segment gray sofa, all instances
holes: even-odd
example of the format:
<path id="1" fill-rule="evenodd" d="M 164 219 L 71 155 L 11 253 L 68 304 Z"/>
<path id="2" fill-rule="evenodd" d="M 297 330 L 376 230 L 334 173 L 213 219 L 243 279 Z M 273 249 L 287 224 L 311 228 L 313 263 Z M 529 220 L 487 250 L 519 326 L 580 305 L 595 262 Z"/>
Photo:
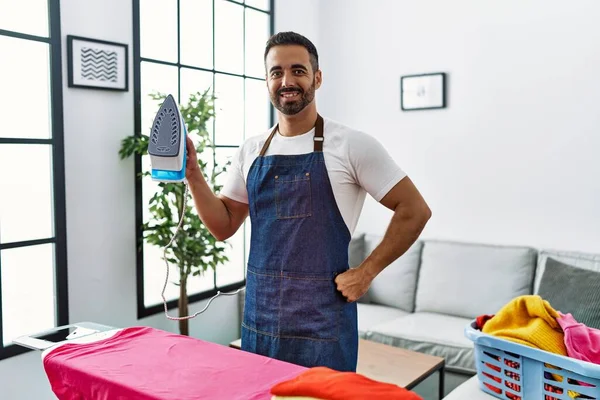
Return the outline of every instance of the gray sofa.
<path id="1" fill-rule="evenodd" d="M 461 385 L 447 399 L 476 398 L 474 392 L 471 397 L 463 392 L 474 388 L 478 391 L 473 344 L 463 333 L 467 324 L 479 315 L 494 313 L 516 296 L 538 293 L 548 257 L 566 264 L 565 268 L 583 269 L 600 273 L 600 255 L 550 250 L 543 250 L 522 246 L 497 245 L 438 240 L 419 240 L 401 257 L 385 269 L 373 282 L 368 292 L 358 303 L 360 337 L 386 344 L 443 357 L 450 374 L 456 374 L 463 379 L 446 381 Z M 381 237 L 361 234 L 353 237 L 349 251 L 351 267 L 356 267 L 380 243 Z M 446 393 L 454 388 L 447 387 Z"/>

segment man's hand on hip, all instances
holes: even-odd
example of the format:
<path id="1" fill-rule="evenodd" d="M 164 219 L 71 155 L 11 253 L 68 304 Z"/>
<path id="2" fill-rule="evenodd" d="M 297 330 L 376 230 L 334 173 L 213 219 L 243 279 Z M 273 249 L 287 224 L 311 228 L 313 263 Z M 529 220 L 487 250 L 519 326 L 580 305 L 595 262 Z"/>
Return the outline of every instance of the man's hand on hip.
<path id="1" fill-rule="evenodd" d="M 335 278 L 335 281 L 337 285 L 337 290 L 343 294 L 350 303 L 356 301 L 367 292 L 373 279 L 373 277 L 369 274 L 365 268 L 359 267 L 358 268 L 350 269 L 342 273 Z"/>

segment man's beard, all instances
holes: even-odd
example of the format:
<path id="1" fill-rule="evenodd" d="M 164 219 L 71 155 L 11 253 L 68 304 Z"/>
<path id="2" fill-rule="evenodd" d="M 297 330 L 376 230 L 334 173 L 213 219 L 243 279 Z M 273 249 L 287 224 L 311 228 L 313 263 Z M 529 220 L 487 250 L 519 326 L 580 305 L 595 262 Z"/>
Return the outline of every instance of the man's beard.
<path id="1" fill-rule="evenodd" d="M 315 94 L 315 82 L 314 79 L 311 86 L 306 92 L 299 87 L 289 88 L 282 88 L 277 91 L 275 95 L 271 93 L 270 95 L 272 103 L 276 109 L 286 115 L 295 115 L 301 111 L 309 104 L 313 101 Z M 283 104 L 281 95 L 286 92 L 292 92 L 298 90 L 300 97 L 299 99 L 291 102 L 287 101 Z"/>

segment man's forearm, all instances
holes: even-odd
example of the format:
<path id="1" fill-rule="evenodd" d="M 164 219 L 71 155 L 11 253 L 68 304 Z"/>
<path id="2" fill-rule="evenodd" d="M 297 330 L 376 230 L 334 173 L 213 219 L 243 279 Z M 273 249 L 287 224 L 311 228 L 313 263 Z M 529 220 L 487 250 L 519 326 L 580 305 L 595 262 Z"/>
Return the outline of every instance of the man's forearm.
<path id="1" fill-rule="evenodd" d="M 229 211 L 223 201 L 214 194 L 200 171 L 188 179 L 188 185 L 193 198 L 196 209 L 201 220 L 211 233 L 217 240 L 224 240 L 228 238 L 234 233 L 231 224 L 231 217 Z"/>
<path id="2" fill-rule="evenodd" d="M 366 259 L 361 266 L 372 280 L 384 269 L 408 250 L 419 237 L 432 213 L 426 205 L 422 209 L 416 210 L 409 210 L 399 206 L 396 209 L 384 236 L 381 242 Z"/>

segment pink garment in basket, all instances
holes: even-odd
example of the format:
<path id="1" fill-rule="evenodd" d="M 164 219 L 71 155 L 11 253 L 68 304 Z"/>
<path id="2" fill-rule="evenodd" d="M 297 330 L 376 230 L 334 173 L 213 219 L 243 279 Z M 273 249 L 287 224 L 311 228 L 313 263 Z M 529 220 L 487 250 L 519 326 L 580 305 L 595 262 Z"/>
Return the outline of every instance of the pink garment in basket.
<path id="1" fill-rule="evenodd" d="M 212 343 L 147 327 L 131 327 L 123 330 L 111 337 L 97 342 L 80 344 L 65 344 L 48 353 L 42 362 L 53 391 L 60 400 L 80 400 L 84 399 L 105 400 L 121 399 L 158 400 L 226 399 L 231 400 L 267 400 L 271 398 L 270 389 L 276 383 L 290 379 L 303 372 L 306 368 L 217 344 Z"/>
<path id="2" fill-rule="evenodd" d="M 564 332 L 564 339 L 567 350 L 568 356 L 572 358 L 597 364 L 600 364 L 600 330 L 588 327 L 585 325 L 576 321 L 570 313 L 565 314 L 559 313 L 560 317 L 556 319 Z"/>

